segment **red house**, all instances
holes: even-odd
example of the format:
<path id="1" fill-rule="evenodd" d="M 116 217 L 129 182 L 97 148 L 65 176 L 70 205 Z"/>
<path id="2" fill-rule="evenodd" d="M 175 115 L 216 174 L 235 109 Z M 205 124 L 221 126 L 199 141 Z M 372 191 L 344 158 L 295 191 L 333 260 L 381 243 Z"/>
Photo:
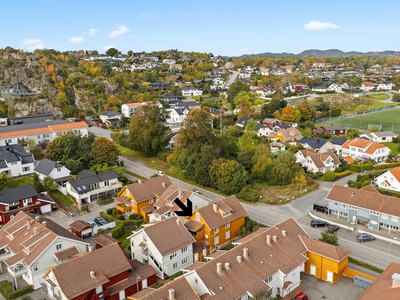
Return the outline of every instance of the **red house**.
<path id="1" fill-rule="evenodd" d="M 328 126 L 323 126 L 315 128 L 314 129 L 313 131 L 316 136 L 320 136 L 322 134 L 329 131 L 330 135 L 343 135 L 346 133 L 346 129 L 343 126 L 339 125 L 329 125 L 331 126 L 326 125 Z"/>
<path id="2" fill-rule="evenodd" d="M 51 268 L 43 276 L 44 280 L 42 284 L 43 290 L 43 294 L 46 299 L 60 299 L 64 298 L 71 300 L 116 300 L 125 299 L 129 296 L 143 289 L 156 283 L 156 271 L 152 266 L 143 264 L 135 260 L 128 261 L 124 253 L 117 243 L 112 244 L 91 252 L 86 253 L 78 257 Z"/>
<path id="3" fill-rule="evenodd" d="M 86 221 L 80 220 L 76 220 L 68 226 L 72 227 L 71 228 L 72 233 L 73 233 L 77 236 L 83 239 L 84 238 L 89 237 L 93 235 L 93 226 L 88 224 Z"/>
<path id="4" fill-rule="evenodd" d="M 113 243 L 118 243 L 120 246 L 122 242 L 119 241 L 108 235 L 103 234 L 99 234 L 93 241 L 95 244 L 95 248 L 98 249 L 109 245 Z"/>
<path id="5" fill-rule="evenodd" d="M 282 122 L 276 119 L 268 118 L 266 118 L 261 122 L 265 125 L 269 127 L 275 127 L 276 125 L 280 125 L 281 123 Z"/>
<path id="6" fill-rule="evenodd" d="M 50 212 L 55 202 L 39 194 L 32 184 L 28 185 L 10 189 L 0 191 L 0 224 L 5 224 L 11 220 L 15 215 L 21 211 L 23 211 L 35 214 L 40 214 Z"/>

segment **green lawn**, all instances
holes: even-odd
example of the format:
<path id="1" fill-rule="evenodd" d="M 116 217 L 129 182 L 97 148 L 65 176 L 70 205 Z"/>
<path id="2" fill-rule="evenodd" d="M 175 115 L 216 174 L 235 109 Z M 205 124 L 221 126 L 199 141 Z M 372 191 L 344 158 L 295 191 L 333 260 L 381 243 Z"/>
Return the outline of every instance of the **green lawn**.
<path id="1" fill-rule="evenodd" d="M 383 93 L 381 94 L 374 94 L 372 95 L 375 100 L 386 100 L 390 98 L 389 95 Z"/>
<path id="2" fill-rule="evenodd" d="M 398 148 L 400 144 L 398 143 L 389 142 L 387 143 L 381 143 L 383 144 L 390 148 L 392 154 L 398 155 L 399 153 L 399 152 Z"/>
<path id="3" fill-rule="evenodd" d="M 129 246 L 130 242 L 130 240 L 126 237 L 129 237 L 132 233 L 134 231 L 130 230 L 125 230 L 125 232 L 123 236 L 117 239 L 121 242 L 121 248 L 124 249 L 128 246 Z"/>
<path id="4" fill-rule="evenodd" d="M 371 101 L 371 103 L 369 104 L 362 104 L 361 107 L 361 111 L 363 111 L 369 109 L 381 108 L 389 105 L 387 103 L 383 103 L 379 101 Z M 358 105 L 353 108 L 353 109 L 348 111 L 344 110 L 341 111 L 342 115 L 352 113 L 358 113 L 360 110 L 360 106 Z"/>
<path id="5" fill-rule="evenodd" d="M 65 207 L 69 209 L 76 206 L 74 206 L 74 201 L 72 197 L 68 195 L 64 195 L 63 193 L 58 190 L 54 190 L 50 192 L 54 197 L 55 198 Z"/>
<path id="6" fill-rule="evenodd" d="M 31 176 L 29 175 L 25 175 L 27 176 L 19 177 L 17 178 L 19 179 L 13 179 L 8 185 L 8 189 L 14 188 L 31 184 L 33 184 L 33 181 Z"/>

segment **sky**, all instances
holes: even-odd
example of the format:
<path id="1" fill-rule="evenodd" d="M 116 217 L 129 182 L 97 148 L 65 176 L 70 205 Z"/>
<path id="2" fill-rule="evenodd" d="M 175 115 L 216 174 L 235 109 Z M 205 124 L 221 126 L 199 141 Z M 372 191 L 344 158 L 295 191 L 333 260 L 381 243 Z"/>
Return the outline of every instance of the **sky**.
<path id="1" fill-rule="evenodd" d="M 102 53 L 112 46 L 125 53 L 129 50 L 136 52 L 144 51 L 148 52 L 173 49 L 184 51 L 204 52 L 230 56 L 268 52 L 288 52 L 296 54 L 308 49 L 339 49 L 343 51 L 369 51 L 400 50 L 399 21 L 400 1 L 386 0 L 375 1 L 339 0 L 335 1 L 277 0 L 230 1 L 220 0 L 209 1 L 179 0 L 121 0 L 117 1 L 89 0 L 84 1 L 34 0 L 1 0 L 0 35 L 0 48 L 11 47 L 28 51 L 45 48 L 53 48 L 60 51 L 75 50 L 97 50 Z"/>

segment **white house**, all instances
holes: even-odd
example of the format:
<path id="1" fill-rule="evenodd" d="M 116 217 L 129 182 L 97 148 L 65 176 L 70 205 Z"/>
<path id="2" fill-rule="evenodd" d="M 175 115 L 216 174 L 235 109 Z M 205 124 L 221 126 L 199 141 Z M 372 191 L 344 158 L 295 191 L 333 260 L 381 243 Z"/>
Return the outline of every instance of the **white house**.
<path id="1" fill-rule="evenodd" d="M 391 142 L 394 140 L 392 139 L 397 137 L 397 136 L 394 132 L 390 131 L 376 131 L 378 132 L 373 132 L 362 134 L 361 133 L 360 137 L 369 139 L 371 141 L 375 141 L 380 143 Z"/>
<path id="2" fill-rule="evenodd" d="M 131 258 L 152 266 L 156 269 L 158 277 L 164 279 L 178 272 L 193 263 L 193 245 L 196 241 L 179 219 L 174 217 L 163 221 L 147 225 L 129 236 L 131 248 Z"/>
<path id="3" fill-rule="evenodd" d="M 75 254 L 86 252 L 89 244 L 79 238 L 53 221 L 49 219 L 38 216 L 34 217 L 21 211 L 16 216 L 0 229 L 0 238 L 1 242 L 0 251 L 1 271 L 8 273 L 9 279 L 15 286 L 15 288 L 19 288 L 17 279 L 21 278 L 36 289 L 41 288 L 42 278 L 48 269 L 56 265 L 59 261 L 60 257 L 68 258 L 68 253 L 67 249 L 75 248 Z"/>
<path id="4" fill-rule="evenodd" d="M 371 141 L 364 139 L 359 138 L 355 138 L 344 143 L 340 149 L 340 153 L 343 158 L 351 156 L 355 160 L 373 160 L 377 162 L 381 162 L 386 160 L 390 153 L 390 149 L 386 146 L 377 142 Z"/>
<path id="5" fill-rule="evenodd" d="M 325 86 L 315 86 L 317 87 L 313 87 L 312 90 L 312 91 L 317 92 L 328 92 L 329 90 L 329 88 Z"/>
<path id="6" fill-rule="evenodd" d="M 146 102 L 141 102 L 143 103 L 129 103 L 121 105 L 121 111 L 124 116 L 128 118 L 130 118 L 132 117 L 135 110 L 144 105 L 146 105 Z"/>
<path id="7" fill-rule="evenodd" d="M 247 78 L 247 79 L 251 77 L 252 71 L 242 70 L 241 72 L 240 70 L 238 77 L 241 78 Z"/>
<path id="8" fill-rule="evenodd" d="M 119 123 L 123 114 L 119 112 L 111 111 L 106 111 L 108 112 L 101 113 L 99 116 L 103 124 L 110 125 L 115 125 Z"/>
<path id="9" fill-rule="evenodd" d="M 168 117 L 166 120 L 167 123 L 176 123 L 180 124 L 186 117 L 187 115 L 191 110 L 188 108 L 174 108 L 172 109 L 166 109 L 166 110 L 168 113 Z"/>
<path id="10" fill-rule="evenodd" d="M 378 187 L 383 188 L 388 190 L 399 191 L 400 191 L 400 167 L 396 167 L 396 168 L 389 170 L 376 178 L 375 179 L 375 183 Z"/>
<path id="11" fill-rule="evenodd" d="M 337 93 L 341 93 L 343 88 L 340 84 L 333 84 L 335 83 L 331 84 L 328 88 L 329 90 L 334 91 Z"/>
<path id="12" fill-rule="evenodd" d="M 176 60 L 174 59 L 164 59 L 163 62 L 165 64 L 171 65 L 176 64 Z"/>
<path id="13" fill-rule="evenodd" d="M 58 163 L 51 160 L 45 158 L 37 164 L 34 170 L 38 175 L 40 180 L 42 181 L 48 176 L 52 178 L 54 182 L 56 182 L 59 186 L 58 190 L 59 190 L 65 194 L 68 194 L 65 186 L 68 181 L 74 179 L 71 175 L 71 171 L 64 166 Z"/>
<path id="14" fill-rule="evenodd" d="M 367 92 L 375 89 L 375 85 L 371 82 L 363 82 L 360 87 L 361 90 L 365 92 Z"/>
<path id="15" fill-rule="evenodd" d="M 304 160 L 300 163 L 302 167 L 308 172 L 315 173 L 320 172 L 324 173 L 329 170 L 334 171 L 341 164 L 339 160 L 333 152 L 317 153 L 313 153 L 309 150 L 300 150 L 301 154 L 296 153 L 296 160 L 300 160 L 300 156 L 305 157 Z"/>
<path id="16" fill-rule="evenodd" d="M 381 84 L 380 82 L 376 88 L 378 90 L 392 90 L 392 89 L 394 85 L 395 84 L 388 82 L 390 83 L 385 83 L 381 82 Z"/>
<path id="17" fill-rule="evenodd" d="M 261 95 L 259 96 L 265 97 L 271 95 L 275 93 L 275 90 L 271 88 L 265 87 L 261 88 L 259 88 L 256 90 L 256 94 Z"/>
<path id="18" fill-rule="evenodd" d="M 184 87 L 180 88 L 180 90 L 182 94 L 182 96 L 201 96 L 203 92 L 203 91 L 195 87 L 189 86 Z"/>
<path id="19" fill-rule="evenodd" d="M 255 129 L 256 132 L 258 136 L 265 136 L 269 138 L 270 137 L 272 137 L 275 132 L 274 130 L 263 124 L 259 123 L 258 123 Z"/>
<path id="20" fill-rule="evenodd" d="M 0 146 L 0 173 L 4 172 L 9 174 L 11 177 L 15 177 L 29 174 L 33 174 L 35 160 L 32 154 L 25 151 L 24 147 L 17 144 L 13 144 L 11 145 L 7 144 L 6 146 Z"/>
<path id="21" fill-rule="evenodd" d="M 78 174 L 76 180 L 72 180 L 66 183 L 67 193 L 74 197 L 79 205 L 90 203 L 93 201 L 103 198 L 110 197 L 121 189 L 122 183 L 118 181 L 118 174 L 114 171 L 98 174 L 88 171 L 83 171 Z"/>
<path id="22" fill-rule="evenodd" d="M 45 140 L 52 141 L 56 138 L 68 132 L 72 132 L 76 134 L 88 135 L 87 124 L 84 122 L 70 122 L 59 120 L 55 120 L 53 121 L 40 122 L 34 123 L 17 125 L 13 126 L 0 127 L 0 145 L 12 144 L 16 144 L 20 139 L 32 139 L 36 144 Z"/>

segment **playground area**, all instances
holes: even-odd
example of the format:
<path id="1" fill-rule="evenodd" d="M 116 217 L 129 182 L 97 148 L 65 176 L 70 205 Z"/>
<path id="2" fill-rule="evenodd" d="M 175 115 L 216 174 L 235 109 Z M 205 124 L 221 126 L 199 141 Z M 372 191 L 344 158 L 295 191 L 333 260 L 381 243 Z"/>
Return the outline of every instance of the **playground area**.
<path id="1" fill-rule="evenodd" d="M 379 131 L 392 131 L 396 133 L 400 133 L 400 108 L 394 109 L 389 109 L 376 112 L 361 114 L 361 115 L 354 114 L 356 115 L 346 118 L 340 117 L 336 120 L 328 121 L 324 122 L 327 124 L 341 125 L 347 128 L 354 128 L 364 130 L 368 130 L 374 127 Z"/>

